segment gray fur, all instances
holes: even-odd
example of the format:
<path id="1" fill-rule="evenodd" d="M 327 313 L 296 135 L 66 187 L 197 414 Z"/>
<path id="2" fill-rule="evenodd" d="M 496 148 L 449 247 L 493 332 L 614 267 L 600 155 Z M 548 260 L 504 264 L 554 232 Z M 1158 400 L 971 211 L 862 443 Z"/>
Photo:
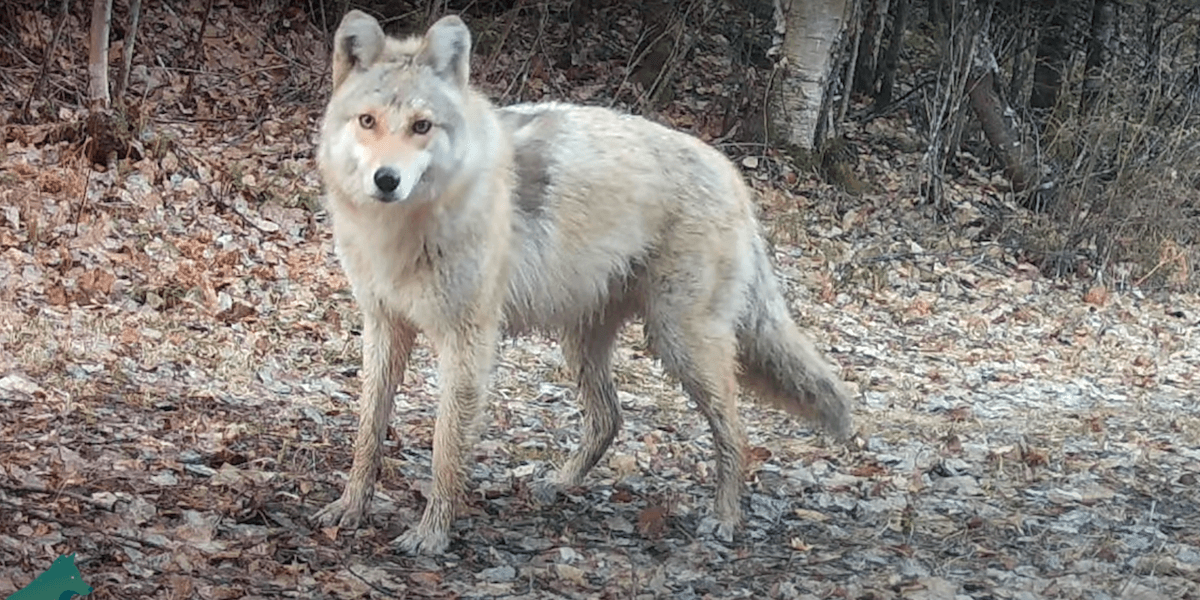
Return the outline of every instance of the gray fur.
<path id="1" fill-rule="evenodd" d="M 333 79 L 335 87 L 339 86 L 349 74 L 352 69 L 362 69 L 376 62 L 384 48 L 386 37 L 378 22 L 367 14 L 354 9 L 345 15 L 335 35 L 333 66 Z"/>
<path id="2" fill-rule="evenodd" d="M 551 201 L 548 196 L 554 185 L 553 174 L 557 169 L 548 140 L 558 134 L 561 122 L 550 112 L 521 113 L 501 110 L 497 112 L 501 123 L 509 134 L 525 141 L 514 147 L 515 181 L 514 202 L 523 219 L 538 219 L 544 216 L 547 203 Z"/>
<path id="3" fill-rule="evenodd" d="M 469 61 L 471 45 L 469 29 L 458 16 L 448 16 L 440 19 L 429 29 L 425 37 L 426 41 L 425 49 L 416 58 L 418 64 L 431 68 L 435 74 L 445 80 L 453 83 L 462 89 L 468 85 L 469 75 Z"/>

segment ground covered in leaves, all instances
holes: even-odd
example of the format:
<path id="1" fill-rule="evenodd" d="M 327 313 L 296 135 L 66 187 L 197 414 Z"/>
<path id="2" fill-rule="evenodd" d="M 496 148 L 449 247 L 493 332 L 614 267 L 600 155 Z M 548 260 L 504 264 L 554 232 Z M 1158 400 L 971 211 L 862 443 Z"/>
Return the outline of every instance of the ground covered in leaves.
<path id="1" fill-rule="evenodd" d="M 334 258 L 311 155 L 327 88 L 327 39 L 299 8 L 277 14 L 217 2 L 197 45 L 205 2 L 146 5 L 131 90 L 134 138 L 110 165 L 90 166 L 82 151 L 86 52 L 72 41 L 52 54 L 43 94 L 21 114 L 58 16 L 14 8 L 5 43 L 0 111 L 6 124 L 0 195 L 0 597 L 22 587 L 59 555 L 73 552 L 96 598 L 497 598 L 1200 599 L 1200 302 L 1196 296 L 1047 279 L 988 232 L 1000 212 L 1021 216 L 996 192 L 990 175 L 966 170 L 941 210 L 920 204 L 913 176 L 921 156 L 903 112 L 846 126 L 863 192 L 852 196 L 793 169 L 774 151 L 738 140 L 734 117 L 761 99 L 764 76 L 729 56 L 735 42 L 717 26 L 703 32 L 676 79 L 674 100 L 650 115 L 714 142 L 739 163 L 757 190 L 797 318 L 859 393 L 856 440 L 842 446 L 773 411 L 743 404 L 751 444 L 746 526 L 737 542 L 725 546 L 708 536 L 712 481 L 710 437 L 700 416 L 643 351 L 636 325 L 627 330 L 615 364 L 627 425 L 588 483 L 547 508 L 533 505 L 527 485 L 577 441 L 579 411 L 555 341 L 534 336 L 504 342 L 472 475 L 473 489 L 447 557 L 413 558 L 393 554 L 388 543 L 419 517 L 428 483 L 436 378 L 430 348 L 422 341 L 397 401 L 384 473 L 368 525 L 356 532 L 313 529 L 306 518 L 339 494 L 349 465 L 360 356 L 356 309 Z M 636 33 L 636 10 L 614 6 L 575 33 L 554 2 L 472 21 L 492 43 L 476 54 L 477 81 L 500 102 L 545 98 L 634 107 L 640 88 L 623 74 Z M 64 40 L 85 39 L 85 6 L 65 24 Z"/>

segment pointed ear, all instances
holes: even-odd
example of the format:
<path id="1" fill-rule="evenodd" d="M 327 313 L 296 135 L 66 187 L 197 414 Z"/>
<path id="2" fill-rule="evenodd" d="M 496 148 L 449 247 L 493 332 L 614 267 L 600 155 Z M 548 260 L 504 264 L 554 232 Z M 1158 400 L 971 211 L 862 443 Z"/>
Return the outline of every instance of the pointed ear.
<path id="1" fill-rule="evenodd" d="M 437 75 L 445 80 L 456 84 L 461 88 L 467 87 L 469 79 L 469 64 L 471 45 L 470 31 L 459 16 L 450 15 L 440 19 L 432 25 L 425 35 L 424 46 L 416 60 L 419 65 L 428 66 Z"/>
<path id="2" fill-rule="evenodd" d="M 353 9 L 344 16 L 335 34 L 332 65 L 333 89 L 338 89 L 353 70 L 366 70 L 378 59 L 385 45 L 386 37 L 377 20 L 364 12 Z"/>

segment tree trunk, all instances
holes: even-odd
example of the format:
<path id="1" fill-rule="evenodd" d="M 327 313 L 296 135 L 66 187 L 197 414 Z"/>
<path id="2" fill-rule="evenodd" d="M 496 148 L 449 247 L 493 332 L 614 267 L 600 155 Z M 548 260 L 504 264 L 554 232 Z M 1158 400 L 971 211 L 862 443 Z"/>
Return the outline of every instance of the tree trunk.
<path id="1" fill-rule="evenodd" d="M 899 56 L 903 43 L 904 34 L 906 30 L 910 0 L 895 0 L 892 4 L 893 11 L 892 28 L 890 33 L 888 45 L 881 61 L 880 85 L 875 100 L 877 106 L 885 106 L 891 102 Z"/>
<path id="2" fill-rule="evenodd" d="M 975 55 L 968 83 L 971 108 L 980 122 L 985 136 L 1003 165 L 1005 175 L 1015 193 L 1026 192 L 1039 185 L 1036 149 L 1022 142 L 1017 126 L 1013 119 L 1015 113 L 999 94 L 996 87 L 998 67 L 990 42 L 986 36 L 981 36 Z"/>
<path id="3" fill-rule="evenodd" d="M 862 29 L 859 39 L 856 68 L 854 74 L 854 91 L 862 94 L 871 95 L 875 93 L 875 85 L 878 78 L 876 57 L 881 54 L 880 50 L 885 21 L 889 8 L 889 0 L 867 0 Z"/>
<path id="4" fill-rule="evenodd" d="M 1020 3 L 1013 9 L 1019 12 L 1019 17 L 1013 14 L 1013 18 L 1020 18 L 1012 39 L 1012 72 L 1009 84 L 1008 99 L 1013 105 L 1025 106 L 1026 93 L 1031 67 L 1029 40 L 1033 38 L 1030 31 L 1032 18 L 1035 8 L 1030 6 L 1026 3 Z"/>
<path id="5" fill-rule="evenodd" d="M 108 41 L 111 16 L 112 0 L 93 0 L 91 23 L 89 63 L 89 100 L 92 108 L 108 108 L 110 101 L 108 78 Z"/>
<path id="6" fill-rule="evenodd" d="M 1044 117 L 1055 107 L 1062 82 L 1064 68 L 1069 51 L 1070 11 L 1069 7 L 1050 0 L 1045 2 L 1051 14 L 1050 19 L 1039 40 L 1034 69 L 1034 81 L 1030 98 L 1029 106 Z"/>
<path id="7" fill-rule="evenodd" d="M 980 48 L 989 45 L 981 41 L 990 27 L 994 6 L 993 2 L 978 2 L 964 0 L 944 3 L 942 16 L 945 20 L 935 25 L 934 33 L 939 49 L 938 70 L 934 89 L 929 101 L 928 143 L 922 162 L 922 197 L 941 210 L 945 208 L 944 183 L 946 179 L 946 168 L 956 154 L 967 110 L 973 66 Z"/>
<path id="8" fill-rule="evenodd" d="M 1148 79 L 1159 72 L 1159 54 L 1161 46 L 1161 26 L 1158 22 L 1159 18 L 1159 8 L 1157 0 L 1145 0 L 1143 35 L 1146 54 L 1149 63 L 1145 73 Z"/>
<path id="9" fill-rule="evenodd" d="M 927 16 L 930 24 L 936 26 L 949 24 L 950 20 L 951 7 L 949 5 L 952 0 L 927 0 Z"/>
<path id="10" fill-rule="evenodd" d="M 826 104 L 826 93 L 835 61 L 833 55 L 836 44 L 845 29 L 852 0 L 777 0 L 777 17 L 785 28 L 783 45 L 781 51 L 782 75 L 773 85 L 771 101 L 772 122 L 775 136 L 787 144 L 806 150 L 814 150 L 820 142 L 817 137 Z"/>
<path id="11" fill-rule="evenodd" d="M 841 96 L 837 112 L 829 117 L 839 121 L 844 119 L 849 107 L 853 89 L 852 90 L 858 59 L 859 41 L 863 32 L 862 20 L 857 11 L 859 2 L 853 2 L 845 18 L 847 35 L 845 48 L 847 53 L 843 72 L 840 76 L 836 73 L 830 73 L 831 80 L 839 77 L 845 88 L 845 92 Z M 819 127 L 814 138 L 819 140 L 824 136 L 823 128 Z M 830 91 L 828 85 L 825 92 L 827 98 Z M 822 115 L 828 115 L 828 112 L 822 109 Z M 827 122 L 823 117 L 822 123 Z M 834 50 L 833 55 L 839 52 Z"/>
<path id="12" fill-rule="evenodd" d="M 1086 61 L 1085 76 L 1082 87 L 1082 104 L 1084 112 L 1090 112 L 1104 88 L 1104 70 L 1106 66 L 1115 28 L 1116 8 L 1113 0 L 1095 0 L 1092 17 L 1091 30 Z"/>

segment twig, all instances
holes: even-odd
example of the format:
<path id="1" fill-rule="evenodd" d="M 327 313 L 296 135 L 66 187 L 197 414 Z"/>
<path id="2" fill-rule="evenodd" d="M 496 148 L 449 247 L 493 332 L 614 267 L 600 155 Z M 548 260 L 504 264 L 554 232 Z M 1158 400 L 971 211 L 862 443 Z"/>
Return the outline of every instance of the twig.
<path id="1" fill-rule="evenodd" d="M 21 503 L 8 500 L 0 499 L 0 504 L 7 504 L 32 516 L 43 521 L 57 523 L 63 526 L 87 528 L 95 524 L 79 520 L 55 515 L 38 507 L 25 506 Z M 136 537 L 114 531 L 105 531 L 103 535 L 130 543 L 168 550 L 173 549 L 172 545 L 159 542 L 146 538 Z M 95 502 L 85 498 L 79 498 L 84 501 Z M 60 492 L 59 495 L 70 495 L 66 492 Z M 30 489 L 34 492 L 39 491 L 35 488 Z"/>
<path id="2" fill-rule="evenodd" d="M 133 50 L 140 19 L 141 0 L 131 0 L 130 9 L 130 24 L 127 39 L 123 46 L 121 70 L 119 72 L 115 92 L 115 101 L 124 106 L 124 96 L 128 85 L 133 55 Z"/>
<path id="3" fill-rule="evenodd" d="M 869 122 L 879 117 L 885 116 L 899 109 L 912 96 L 924 88 L 937 82 L 937 75 L 928 75 L 923 78 L 913 83 L 911 89 L 898 98 L 884 105 L 873 107 L 854 117 L 864 119 L 864 123 Z"/>
<path id="4" fill-rule="evenodd" d="M 701 2 L 697 1 L 690 4 L 685 12 L 680 16 L 676 22 L 669 24 L 667 30 L 675 28 L 674 42 L 670 53 L 663 66 L 659 70 L 655 79 L 639 101 L 641 111 L 645 112 L 646 108 L 655 103 L 662 93 L 662 89 L 671 82 L 678 65 L 697 44 L 699 37 L 698 33 L 688 37 L 686 33 L 688 27 L 686 22 Z M 714 3 L 705 2 L 700 8 L 701 13 L 700 22 L 695 31 L 701 31 L 717 13 L 720 8 Z"/>
<path id="5" fill-rule="evenodd" d="M 195 62 L 195 68 L 199 73 L 204 57 L 203 38 L 207 25 L 213 4 L 213 0 L 207 0 L 205 10 L 199 30 L 196 39 L 193 43 L 197 50 Z M 189 75 L 188 82 L 184 97 L 191 97 L 193 91 L 194 75 Z"/>
<path id="6" fill-rule="evenodd" d="M 395 597 L 398 590 L 396 589 L 388 589 L 366 579 L 353 570 L 347 562 L 343 561 L 343 566 L 349 573 L 369 587 L 384 595 L 384 597 Z"/>
<path id="7" fill-rule="evenodd" d="M 38 95 L 47 74 L 48 66 L 51 61 L 67 19 L 69 8 L 69 0 L 62 0 L 61 13 L 59 21 L 51 40 L 47 48 L 38 76 L 35 80 L 21 110 L 22 118 L 27 119 L 29 115 L 28 112 L 32 99 Z"/>
<path id="8" fill-rule="evenodd" d="M 1143 276 L 1134 283 L 1134 287 L 1141 287 L 1155 272 L 1166 264 L 1171 263 L 1179 263 L 1182 267 L 1183 272 L 1187 273 L 1187 260 L 1186 255 L 1173 244 L 1167 244 L 1165 249 L 1160 251 L 1161 258 L 1156 265 Z"/>
<path id="9" fill-rule="evenodd" d="M 493 72 L 492 68 L 509 36 L 518 17 L 527 0 L 519 0 L 511 10 L 512 16 L 509 18 L 501 37 L 486 62 L 482 72 L 487 73 Z"/>
<path id="10" fill-rule="evenodd" d="M 629 563 L 630 567 L 630 578 L 629 599 L 636 599 L 638 595 L 639 585 L 637 570 L 637 566 L 628 548 L 624 548 L 624 556 Z"/>
<path id="11" fill-rule="evenodd" d="M 548 10 L 544 6 L 542 12 L 542 17 L 540 21 L 537 35 L 533 43 L 529 54 L 519 70 L 517 75 L 505 91 L 501 100 L 507 100 L 514 85 L 520 80 L 522 85 L 517 89 L 516 95 L 519 100 L 524 89 L 528 74 L 529 65 L 537 52 L 544 35 L 548 18 Z"/>
<path id="12" fill-rule="evenodd" d="M 108 504 L 78 493 L 62 490 L 52 490 L 34 486 L 26 486 L 22 485 L 16 486 L 3 483 L 0 483 L 0 488 L 18 494 L 41 494 L 58 497 L 65 497 L 73 499 L 107 511 L 113 510 Z M 21 503 L 10 501 L 9 502 L 20 507 Z"/>
<path id="13" fill-rule="evenodd" d="M 82 215 L 83 209 L 87 202 L 87 193 L 93 169 L 91 167 L 89 163 L 86 168 L 86 174 L 85 181 L 81 195 L 80 201 L 75 215 L 74 224 L 74 236 L 78 237 L 79 233 L 78 231 L 79 225 Z M 98 143 L 94 138 L 91 143 Z"/>
<path id="14" fill-rule="evenodd" d="M 620 92 L 628 81 L 631 74 L 635 67 L 641 64 L 658 43 L 666 37 L 671 34 L 671 27 L 672 23 L 668 23 L 668 26 L 663 28 L 662 32 L 651 41 L 643 46 L 640 46 L 641 51 L 635 54 L 631 52 L 630 57 L 626 64 L 623 77 L 612 97 L 609 103 L 610 108 L 614 106 L 618 99 Z M 637 41 L 634 46 L 635 50 L 646 38 L 646 28 L 644 25 Z M 636 102 L 641 103 L 640 97 Z"/>

